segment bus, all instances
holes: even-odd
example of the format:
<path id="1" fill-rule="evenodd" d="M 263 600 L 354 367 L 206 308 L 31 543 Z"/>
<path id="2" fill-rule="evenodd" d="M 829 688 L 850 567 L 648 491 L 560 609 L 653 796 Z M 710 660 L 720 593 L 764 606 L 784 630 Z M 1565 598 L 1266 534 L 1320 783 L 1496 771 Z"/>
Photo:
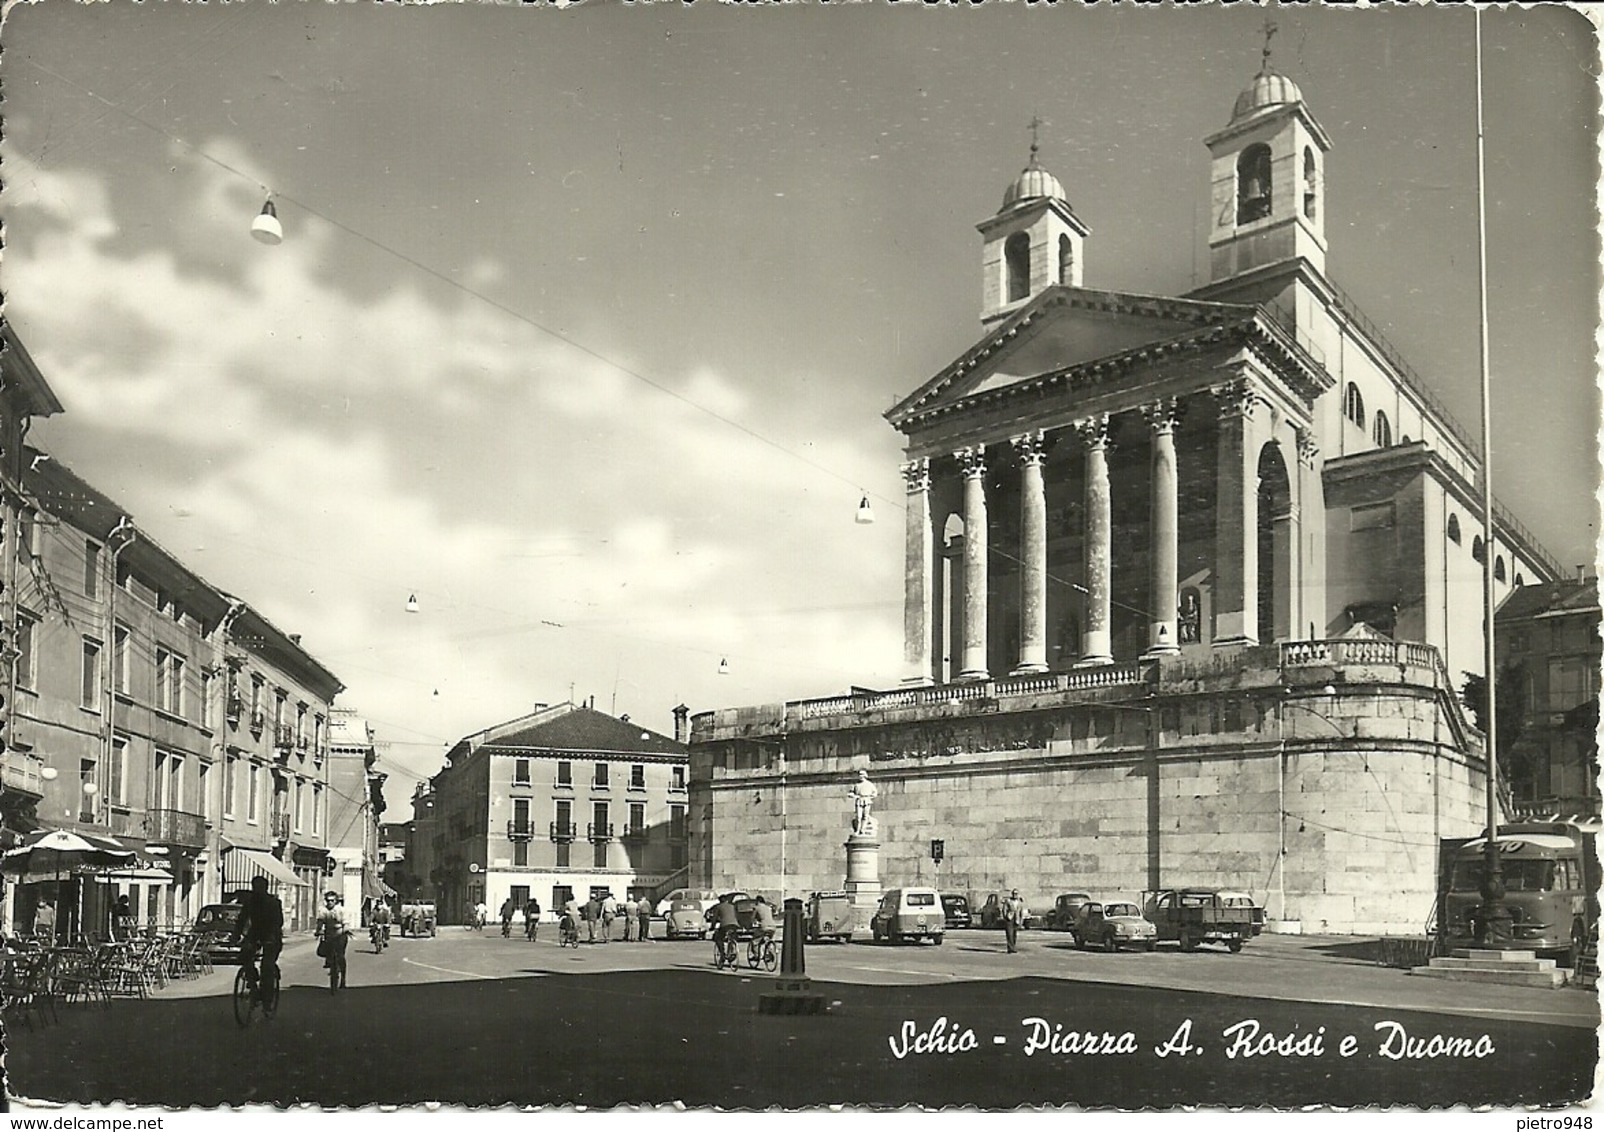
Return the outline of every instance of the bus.
<path id="1" fill-rule="evenodd" d="M 1599 863 L 1595 846 L 1596 827 L 1564 822 L 1519 822 L 1498 826 L 1497 841 L 1506 893 L 1504 902 L 1511 912 L 1513 947 L 1557 959 L 1561 965 L 1574 968 L 1598 922 Z M 1476 927 L 1481 911 L 1486 838 L 1443 842 L 1443 880 L 1437 925 L 1443 953 L 1476 946 Z"/>

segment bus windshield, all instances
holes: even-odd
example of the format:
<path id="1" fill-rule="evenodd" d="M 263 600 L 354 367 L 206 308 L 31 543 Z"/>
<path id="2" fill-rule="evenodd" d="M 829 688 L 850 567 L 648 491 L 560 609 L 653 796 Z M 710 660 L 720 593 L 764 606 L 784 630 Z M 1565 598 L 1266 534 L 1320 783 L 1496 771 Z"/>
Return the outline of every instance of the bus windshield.
<path id="1" fill-rule="evenodd" d="M 1555 861 L 1536 859 L 1515 860 L 1505 859 L 1501 863 L 1506 892 L 1545 892 L 1554 890 Z M 1480 892 L 1484 862 L 1480 859 L 1456 861 L 1451 890 L 1458 893 Z"/>

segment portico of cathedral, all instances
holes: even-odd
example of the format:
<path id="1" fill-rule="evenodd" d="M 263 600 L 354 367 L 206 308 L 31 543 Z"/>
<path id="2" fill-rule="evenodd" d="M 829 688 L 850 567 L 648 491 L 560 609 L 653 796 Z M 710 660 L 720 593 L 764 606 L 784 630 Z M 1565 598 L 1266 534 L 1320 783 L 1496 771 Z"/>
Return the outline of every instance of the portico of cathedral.
<path id="1" fill-rule="evenodd" d="M 1073 889 L 1111 896 L 1185 882 L 1251 890 L 1279 925 L 1331 932 L 1418 931 L 1431 909 L 1439 838 L 1471 836 L 1485 821 L 1482 747 L 1456 696 L 1456 676 L 1479 669 L 1481 555 L 1495 554 L 1500 590 L 1557 576 L 1555 563 L 1505 510 L 1487 539 L 1476 518 L 1477 449 L 1420 378 L 1325 274 L 1325 162 L 1332 145 L 1292 81 L 1272 68 L 1266 63 L 1235 102 L 1228 126 L 1204 139 L 1212 155 L 1211 282 L 1184 298 L 1096 289 L 1091 234 L 1034 146 L 996 213 L 981 223 L 981 340 L 886 414 L 905 439 L 904 680 L 898 689 L 702 713 L 691 726 L 691 884 L 799 894 L 842 886 L 840 797 L 862 770 L 872 767 L 883 885 L 935 883 L 952 892 L 1020 889 L 1030 904 Z M 944 841 L 944 862 L 929 860 L 929 840 Z"/>

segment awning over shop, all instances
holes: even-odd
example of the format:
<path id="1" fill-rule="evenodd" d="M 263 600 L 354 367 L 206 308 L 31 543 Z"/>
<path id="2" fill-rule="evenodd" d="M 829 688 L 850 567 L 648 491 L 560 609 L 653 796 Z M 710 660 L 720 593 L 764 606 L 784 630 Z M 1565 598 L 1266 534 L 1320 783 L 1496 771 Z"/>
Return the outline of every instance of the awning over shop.
<path id="1" fill-rule="evenodd" d="M 280 860 L 264 850 L 234 847 L 223 855 L 223 872 L 225 885 L 247 886 L 255 876 L 261 875 L 276 883 L 293 886 L 306 886 L 304 882 Z"/>
<path id="2" fill-rule="evenodd" d="M 364 899 L 376 899 L 396 896 L 396 891 L 385 884 L 379 876 L 375 867 L 371 864 L 365 864 L 363 869 L 362 888 L 362 895 Z"/>

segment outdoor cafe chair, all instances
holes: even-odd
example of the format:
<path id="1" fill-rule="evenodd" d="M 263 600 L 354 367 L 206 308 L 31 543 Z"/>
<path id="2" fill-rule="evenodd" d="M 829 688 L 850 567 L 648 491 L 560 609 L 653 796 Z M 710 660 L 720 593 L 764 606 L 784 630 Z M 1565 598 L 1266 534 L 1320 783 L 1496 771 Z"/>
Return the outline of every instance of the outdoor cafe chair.
<path id="1" fill-rule="evenodd" d="M 32 1028 L 32 1014 L 37 1011 L 42 1022 L 47 1021 L 47 1008 L 54 1015 L 54 1002 L 50 995 L 49 955 L 40 950 L 6 952 L 0 959 L 0 1005 L 6 1015 L 14 1015 L 20 1012 L 25 1022 Z"/>

